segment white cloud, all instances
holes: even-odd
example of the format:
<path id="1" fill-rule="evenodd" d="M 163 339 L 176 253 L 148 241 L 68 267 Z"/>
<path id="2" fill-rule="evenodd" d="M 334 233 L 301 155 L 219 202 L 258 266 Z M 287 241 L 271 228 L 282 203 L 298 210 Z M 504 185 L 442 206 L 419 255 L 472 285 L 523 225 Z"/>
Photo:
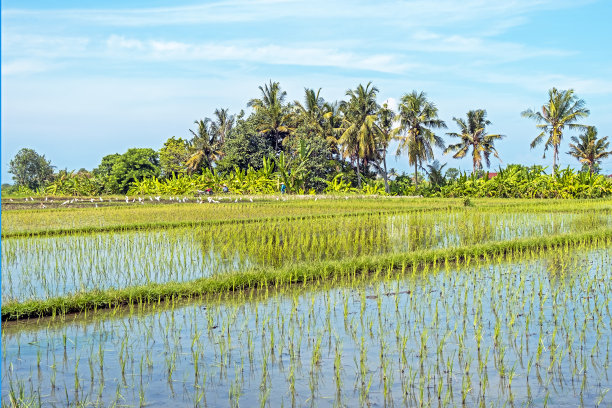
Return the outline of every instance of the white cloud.
<path id="1" fill-rule="evenodd" d="M 142 41 L 134 39 L 128 39 L 123 36 L 115 35 L 111 35 L 106 42 L 107 47 L 113 49 L 143 49 L 144 47 Z"/>
<path id="2" fill-rule="evenodd" d="M 53 67 L 41 61 L 31 60 L 27 60 L 21 59 L 19 60 L 15 60 L 8 62 L 2 63 L 1 70 L 2 76 L 20 75 L 31 74 L 39 73 L 47 71 Z"/>
<path id="3" fill-rule="evenodd" d="M 579 96 L 583 94 L 600 95 L 612 93 L 612 81 L 608 79 L 598 78 L 583 78 L 575 76 L 570 76 L 558 74 L 535 74 L 531 75 L 513 74 L 487 73 L 479 77 L 479 81 L 492 83 L 513 85 L 525 89 L 532 91 L 545 91 L 553 87 L 560 89 L 574 89 Z"/>
<path id="4" fill-rule="evenodd" d="M 464 23 L 473 21 L 488 22 L 487 26 L 493 29 L 507 28 L 515 24 L 519 24 L 521 15 L 538 10 L 555 9 L 586 3 L 590 0 L 515 0 L 501 1 L 479 0 L 441 0 L 435 1 L 425 0 L 374 2 L 345 1 L 333 2 L 318 0 L 308 2 L 285 0 L 228 0 L 199 5 L 153 8 L 111 9 L 78 9 L 44 10 L 8 9 L 2 11 L 3 19 L 35 18 L 61 20 L 111 26 L 158 26 L 212 23 L 236 23 L 248 21 L 271 21 L 293 17 L 319 19 L 385 19 L 385 24 L 400 24 L 406 28 L 430 26 L 444 27 L 451 23 Z"/>
<path id="5" fill-rule="evenodd" d="M 366 54 L 362 55 L 351 52 L 345 52 L 332 48 L 320 48 L 307 45 L 303 46 L 296 45 L 288 46 L 272 44 L 266 45 L 257 45 L 253 43 L 230 43 L 226 44 L 212 43 L 193 44 L 183 42 L 154 40 L 143 42 L 122 37 L 112 36 L 106 43 L 110 53 L 123 52 L 128 44 L 133 48 L 137 48 L 142 52 L 138 54 L 131 54 L 131 58 L 151 59 L 169 61 L 189 61 L 193 60 L 212 61 L 224 60 L 229 61 L 252 62 L 275 65 L 324 66 L 348 69 L 367 70 L 389 73 L 404 73 L 416 65 L 400 61 L 394 55 L 386 54 Z"/>

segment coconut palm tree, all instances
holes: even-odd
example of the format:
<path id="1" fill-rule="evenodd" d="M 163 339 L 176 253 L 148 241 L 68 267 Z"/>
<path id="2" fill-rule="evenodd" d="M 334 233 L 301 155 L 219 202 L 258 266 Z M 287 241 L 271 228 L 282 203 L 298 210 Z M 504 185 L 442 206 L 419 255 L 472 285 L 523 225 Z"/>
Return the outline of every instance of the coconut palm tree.
<path id="1" fill-rule="evenodd" d="M 198 131 L 189 130 L 194 136 L 190 142 L 190 148 L 193 152 L 185 163 L 189 173 L 196 171 L 202 167 L 213 169 L 213 162 L 221 157 L 221 144 L 219 138 L 219 133 L 212 130 L 211 121 L 208 117 L 203 120 L 197 120 L 193 122 L 198 126 Z"/>
<path id="2" fill-rule="evenodd" d="M 280 152 L 280 146 L 285 137 L 293 130 L 290 126 L 292 115 L 288 108 L 284 103 L 286 96 L 286 92 L 281 90 L 279 83 L 270 81 L 270 83 L 259 87 L 262 97 L 259 99 L 251 99 L 246 106 L 253 107 L 255 111 L 261 115 L 258 130 L 264 135 L 270 137 L 274 144 L 276 152 Z"/>
<path id="3" fill-rule="evenodd" d="M 534 120 L 538 123 L 537 128 L 542 130 L 540 134 L 532 141 L 530 145 L 532 149 L 541 143 L 546 137 L 544 152 L 544 156 L 549 148 L 553 148 L 553 173 L 556 173 L 557 162 L 559 155 L 559 150 L 565 126 L 571 129 L 578 128 L 583 128 L 586 126 L 576 123 L 580 119 L 588 116 L 590 112 L 585 107 L 585 102 L 574 95 L 573 89 L 565 90 L 558 90 L 553 87 L 549 92 L 549 98 L 548 103 L 542 106 L 542 112 L 537 112 L 531 109 L 526 110 L 521 113 L 522 116 Z"/>
<path id="4" fill-rule="evenodd" d="M 418 167 L 421 166 L 423 161 L 428 161 L 434 158 L 433 147 L 434 145 L 440 148 L 444 149 L 444 142 L 442 138 L 434 133 L 432 129 L 446 128 L 446 123 L 438 118 L 438 110 L 434 103 L 428 101 L 424 92 L 414 91 L 401 97 L 399 108 L 399 117 L 400 121 L 397 135 L 394 138 L 400 141 L 397 152 L 398 157 L 402 151 L 407 151 L 409 164 L 414 166 L 415 175 L 414 176 L 416 186 L 417 182 L 418 172 Z"/>
<path id="5" fill-rule="evenodd" d="M 376 142 L 379 129 L 376 123 L 378 107 L 376 100 L 376 96 L 378 92 L 378 88 L 369 83 L 365 87 L 360 84 L 355 90 L 350 89 L 345 93 L 349 97 L 349 101 L 341 103 L 341 108 L 344 114 L 341 129 L 341 135 L 338 142 L 342 146 L 345 157 L 350 157 L 356 160 L 357 167 L 358 185 L 361 188 L 360 158 L 366 161 L 374 156 L 376 151 Z"/>
<path id="6" fill-rule="evenodd" d="M 319 88 L 316 92 L 312 89 L 305 88 L 304 105 L 298 101 L 295 101 L 294 103 L 299 115 L 300 122 L 306 125 L 310 129 L 321 135 L 323 129 L 322 127 L 324 119 L 323 116 L 325 112 L 324 107 L 325 103 L 323 98 L 320 96 L 321 88 Z"/>
<path id="7" fill-rule="evenodd" d="M 378 119 L 378 126 L 379 130 L 378 135 L 377 151 L 379 160 L 383 163 L 382 174 L 385 185 L 385 191 L 387 194 L 390 192 L 389 188 L 387 167 L 386 160 L 386 155 L 390 140 L 392 139 L 397 132 L 397 129 L 394 129 L 395 116 L 396 116 L 395 112 L 389 108 L 387 103 L 384 103 L 377 113 Z M 376 163 L 380 174 L 380 165 Z"/>
<path id="8" fill-rule="evenodd" d="M 340 160 L 341 154 L 338 144 L 340 135 L 342 134 L 342 109 L 340 108 L 341 104 L 337 102 L 332 103 L 325 103 L 323 107 L 324 114 L 323 115 L 323 137 L 327 140 L 328 148 L 332 156 L 330 157 Z"/>
<path id="9" fill-rule="evenodd" d="M 498 153 L 494 146 L 494 142 L 503 138 L 505 135 L 497 134 L 487 134 L 484 128 L 492 123 L 486 119 L 486 110 L 478 109 L 467 112 L 467 122 L 460 118 L 452 117 L 460 129 L 460 133 L 451 132 L 446 135 L 462 139 L 460 143 L 449 145 L 443 153 L 455 152 L 452 158 L 465 158 L 471 147 L 472 151 L 473 173 L 482 168 L 482 161 L 485 160 L 487 167 L 490 167 L 490 155 L 492 154 L 499 159 Z"/>
<path id="10" fill-rule="evenodd" d="M 229 115 L 229 109 L 225 108 L 226 109 L 216 109 L 214 113 L 215 117 L 210 123 L 210 132 L 214 134 L 217 138 L 220 145 L 223 146 L 224 143 L 232 129 L 235 121 L 234 115 Z"/>
<path id="11" fill-rule="evenodd" d="M 570 150 L 567 154 L 571 155 L 580 161 L 583 165 L 589 166 L 589 171 L 592 175 L 596 167 L 602 160 L 612 155 L 612 151 L 607 151 L 609 144 L 607 136 L 599 139 L 597 135 L 597 129 L 593 126 L 589 126 L 583 134 L 578 137 L 574 136 L 571 139 L 573 143 L 570 143 Z"/>
<path id="12" fill-rule="evenodd" d="M 448 164 L 440 164 L 439 160 L 434 160 L 432 164 L 428 164 L 426 170 L 425 170 L 429 178 L 430 183 L 433 187 L 438 188 L 446 183 L 446 179 L 443 172 L 444 167 Z"/>

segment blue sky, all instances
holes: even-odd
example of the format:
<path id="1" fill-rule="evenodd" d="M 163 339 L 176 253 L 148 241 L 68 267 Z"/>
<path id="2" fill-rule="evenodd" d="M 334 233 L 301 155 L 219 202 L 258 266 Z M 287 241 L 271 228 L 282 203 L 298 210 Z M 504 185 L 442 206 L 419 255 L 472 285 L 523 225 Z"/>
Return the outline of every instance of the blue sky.
<path id="1" fill-rule="evenodd" d="M 195 119 L 211 116 L 216 108 L 227 107 L 234 113 L 246 108 L 248 99 L 259 96 L 258 86 L 272 80 L 279 81 L 291 100 L 302 100 L 304 87 L 321 88 L 325 100 L 342 100 L 347 89 L 372 81 L 379 89 L 379 103 L 391 98 L 391 103 L 412 90 L 425 91 L 438 106 L 441 118 L 455 131 L 453 117 L 465 117 L 467 110 L 485 108 L 492 123 L 488 132 L 507 135 L 497 146 L 504 165 L 511 163 L 551 165 L 552 156 L 542 159 L 543 147 L 530 150 L 529 143 L 538 134 L 535 123 L 520 117 L 521 110 L 540 107 L 546 100 L 548 88 L 573 89 L 592 112 L 585 124 L 596 125 L 600 136 L 612 135 L 612 25 L 612 1 L 510 0 L 499 2 L 487 0 L 395 1 L 326 1 L 242 0 L 203 2 L 121 1 L 2 1 L 2 181 L 9 181 L 8 162 L 22 146 L 45 155 L 59 169 L 94 168 L 105 155 L 137 147 L 160 148 L 169 136 L 187 137 Z M 566 154 L 572 130 L 565 133 L 560 164 L 577 166 L 577 161 Z M 456 160 L 439 154 L 440 161 L 465 170 L 471 169 L 470 159 Z M 389 161 L 389 168 L 408 169 L 406 157 Z M 603 162 L 603 171 L 612 175 L 612 159 Z"/>

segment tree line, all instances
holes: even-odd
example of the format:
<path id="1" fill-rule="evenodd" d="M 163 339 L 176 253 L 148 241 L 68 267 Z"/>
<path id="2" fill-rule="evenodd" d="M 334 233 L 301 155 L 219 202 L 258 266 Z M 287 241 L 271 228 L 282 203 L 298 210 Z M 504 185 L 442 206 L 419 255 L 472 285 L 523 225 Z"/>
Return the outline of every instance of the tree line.
<path id="1" fill-rule="evenodd" d="M 22 149 L 8 165 L 16 186 L 53 193 L 66 192 L 66 184 L 82 194 L 111 194 L 126 193 L 134 183 L 147 179 L 166 179 L 202 175 L 205 171 L 225 175 L 240 172 L 259 171 L 266 166 L 274 166 L 284 180 L 291 180 L 291 189 L 296 192 L 323 191 L 340 177 L 346 184 L 361 190 L 365 180 L 380 179 L 386 193 L 399 193 L 389 185 L 391 177 L 396 184 L 399 180 L 416 191 L 425 178 L 418 170 L 425 171 L 427 188 L 444 185 L 447 181 L 458 179 L 458 171 L 450 168 L 442 175 L 442 166 L 436 160 L 434 146 L 458 159 L 468 156 L 472 162 L 472 175 L 483 176 L 484 166 L 491 167 L 491 158 L 501 158 L 495 143 L 506 136 L 499 134 L 489 134 L 486 128 L 491 125 L 485 109 L 469 110 L 464 118 L 452 117 L 456 130 L 445 132 L 448 126 L 439 116 L 437 107 L 424 92 L 412 91 L 399 98 L 397 111 L 377 102 L 378 88 L 371 83 L 347 90 L 345 100 L 330 102 L 323 99 L 320 89 L 305 89 L 302 101 L 290 101 L 278 82 L 271 81 L 259 87 L 260 95 L 248 101 L 247 107 L 253 108 L 248 115 L 243 110 L 235 116 L 226 109 L 217 109 L 211 118 L 196 120 L 185 138 L 172 136 L 159 151 L 148 148 L 133 148 L 124 153 L 107 155 L 93 171 L 86 170 L 54 172 L 51 163 L 31 149 Z M 553 175 L 557 174 L 560 149 L 566 129 L 582 132 L 571 138 L 569 154 L 579 160 L 585 172 L 597 173 L 602 160 L 610 155 L 608 137 L 599 138 L 595 127 L 580 122 L 590 115 L 584 101 L 576 96 L 573 90 L 559 90 L 552 88 L 540 110 L 527 109 L 521 113 L 523 117 L 534 120 L 539 133 L 531 143 L 531 149 L 544 143 L 544 156 L 551 150 Z M 414 172 L 412 176 L 398 175 L 387 167 L 387 151 L 392 140 L 399 141 L 395 155 L 405 155 Z M 447 144 L 442 135 L 447 136 L 452 143 Z"/>

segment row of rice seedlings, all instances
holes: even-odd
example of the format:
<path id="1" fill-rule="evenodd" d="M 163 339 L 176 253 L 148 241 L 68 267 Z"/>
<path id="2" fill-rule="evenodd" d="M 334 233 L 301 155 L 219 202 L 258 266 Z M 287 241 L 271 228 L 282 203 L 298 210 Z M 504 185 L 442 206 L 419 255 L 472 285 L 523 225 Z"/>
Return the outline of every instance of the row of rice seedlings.
<path id="1" fill-rule="evenodd" d="M 382 197 L 370 199 L 356 198 L 336 199 L 328 197 L 310 197 L 298 200 L 280 201 L 261 201 L 257 199 L 252 203 L 246 199 L 236 202 L 237 198 L 228 198 L 217 204 L 195 204 L 193 198 L 184 203 L 165 205 L 151 205 L 146 198 L 139 204 L 126 204 L 120 207 L 105 207 L 95 208 L 93 203 L 84 203 L 92 206 L 81 208 L 45 209 L 31 210 L 12 210 L 3 212 L 2 233 L 4 237 L 20 235 L 63 234 L 78 232 L 91 232 L 129 230 L 148 228 L 164 228 L 172 226 L 185 226 L 214 220 L 218 221 L 252 219 L 267 217 L 285 216 L 289 217 L 331 214 L 348 214 L 358 212 L 400 212 L 426 210 L 430 211 L 464 207 L 461 199 L 410 199 L 395 197 Z M 596 212 L 610 214 L 612 210 L 612 200 L 520 200 L 476 199 L 474 211 L 482 210 L 501 212 Z"/>
<path id="2" fill-rule="evenodd" d="M 402 211 L 442 209 L 461 206 L 460 200 L 429 200 L 425 202 L 413 199 L 395 200 L 387 199 L 369 200 L 357 199 L 339 200 L 326 198 L 286 201 L 257 201 L 251 202 L 247 199 L 237 201 L 229 198 L 221 199 L 219 204 L 212 204 L 205 201 L 201 204 L 196 204 L 193 198 L 182 204 L 153 205 L 148 204 L 148 200 L 144 200 L 142 205 L 137 203 L 123 206 L 102 207 L 66 208 L 57 209 L 15 210 L 3 211 L 2 233 L 6 236 L 13 234 L 41 233 L 57 231 L 66 233 L 71 230 L 86 231 L 90 230 L 95 231 L 117 228 L 135 228 L 148 225 L 155 226 L 190 223 L 214 220 L 246 219 L 281 216 L 301 216 L 380 211 Z"/>
<path id="3" fill-rule="evenodd" d="M 238 405 L 293 406 L 332 404 L 336 406 L 373 405 L 444 406 L 608 406 L 612 401 L 609 391 L 611 316 L 608 297 L 612 289 L 612 248 L 594 250 L 585 244 L 572 249 L 529 250 L 485 258 L 467 258 L 459 268 L 444 262 L 420 267 L 380 268 L 369 275 L 349 270 L 326 281 L 320 279 L 298 286 L 263 287 L 257 291 L 227 294 L 186 305 L 173 301 L 163 304 L 139 302 L 127 309 L 116 308 L 104 314 L 64 323 L 59 318 L 40 321 L 35 324 L 4 324 L 2 338 L 2 386 L 3 404 L 21 388 L 21 397 L 58 405 L 77 404 L 143 406 L 148 404 L 198 406 Z"/>
<path id="4" fill-rule="evenodd" d="M 176 229 L 107 234 L 79 234 L 62 237 L 6 239 L 2 241 L 3 302 L 48 298 L 92 291 L 169 282 L 182 282 L 225 273 L 259 267 L 278 267 L 304 262 L 314 262 L 373 255 L 468 245 L 485 242 L 580 231 L 610 225 L 611 216 L 585 214 L 578 216 L 569 213 L 562 217 L 551 214 L 495 214 L 465 210 L 448 210 L 431 213 L 423 212 L 390 216 L 384 215 L 370 215 L 289 221 L 262 221 L 245 224 L 219 224 L 197 229 Z"/>

